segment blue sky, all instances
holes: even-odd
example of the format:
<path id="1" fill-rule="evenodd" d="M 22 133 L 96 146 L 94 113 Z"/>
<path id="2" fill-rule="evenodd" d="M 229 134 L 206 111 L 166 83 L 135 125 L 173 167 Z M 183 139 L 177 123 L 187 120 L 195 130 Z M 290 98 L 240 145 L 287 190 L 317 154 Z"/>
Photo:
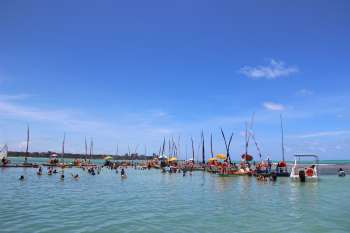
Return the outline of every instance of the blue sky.
<path id="1" fill-rule="evenodd" d="M 0 1 L 0 143 L 8 143 L 11 150 L 23 150 L 27 123 L 31 128 L 31 151 L 59 150 L 63 132 L 67 133 L 67 152 L 84 152 L 84 137 L 94 138 L 96 153 L 114 153 L 117 143 L 122 153 L 126 153 L 129 144 L 133 151 L 137 146 L 142 153 L 146 144 L 149 152 L 157 151 L 164 137 L 181 138 L 182 157 L 185 157 L 186 145 L 189 151 L 191 135 L 198 144 L 202 128 L 207 139 L 213 132 L 215 152 L 224 152 L 219 130 L 222 126 L 227 133 L 235 132 L 231 152 L 237 157 L 244 151 L 244 138 L 242 134 L 246 123 L 255 111 L 254 132 L 264 154 L 277 159 L 281 156 L 280 143 L 279 115 L 284 114 L 287 157 L 291 159 L 292 153 L 317 153 L 324 159 L 347 159 L 350 151 L 350 95 L 349 90 L 350 42 L 350 5 L 348 1 L 167 1 L 14 1 Z M 252 144 L 249 151 L 256 156 L 256 148 Z"/>

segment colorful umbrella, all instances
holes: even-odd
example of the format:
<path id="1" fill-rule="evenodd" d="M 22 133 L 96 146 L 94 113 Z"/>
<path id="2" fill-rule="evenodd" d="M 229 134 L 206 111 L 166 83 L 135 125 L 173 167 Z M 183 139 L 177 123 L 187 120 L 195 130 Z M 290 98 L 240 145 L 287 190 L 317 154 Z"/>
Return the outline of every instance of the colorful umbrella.
<path id="1" fill-rule="evenodd" d="M 248 154 L 243 154 L 242 156 L 242 160 L 243 159 L 246 161 L 252 161 L 253 160 L 253 156 L 252 156 Z"/>
<path id="2" fill-rule="evenodd" d="M 216 157 L 218 159 L 226 160 L 227 158 L 227 156 L 223 154 L 217 154 Z"/>

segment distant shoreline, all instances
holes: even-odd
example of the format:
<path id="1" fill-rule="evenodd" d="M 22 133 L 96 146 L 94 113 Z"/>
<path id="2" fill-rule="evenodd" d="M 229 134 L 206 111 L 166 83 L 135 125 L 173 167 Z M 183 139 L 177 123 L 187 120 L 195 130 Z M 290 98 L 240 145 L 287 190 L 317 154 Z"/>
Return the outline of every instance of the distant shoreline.
<path id="1" fill-rule="evenodd" d="M 122 155 L 113 155 L 103 154 L 105 155 L 99 154 L 95 154 L 93 155 L 89 156 L 88 154 L 87 159 L 102 159 L 106 157 L 106 156 L 110 156 L 115 160 L 151 160 L 158 156 L 148 156 L 135 154 L 131 154 L 130 157 L 128 154 Z M 32 152 L 28 153 L 27 157 L 38 158 L 51 158 L 49 157 L 56 152 L 52 152 L 48 151 L 50 152 Z M 81 154 L 65 153 L 63 158 L 72 159 L 83 159 L 87 156 L 85 154 Z M 24 157 L 26 156 L 26 152 L 9 151 L 8 153 L 8 157 Z M 60 153 L 56 153 L 60 158 L 61 154 Z"/>

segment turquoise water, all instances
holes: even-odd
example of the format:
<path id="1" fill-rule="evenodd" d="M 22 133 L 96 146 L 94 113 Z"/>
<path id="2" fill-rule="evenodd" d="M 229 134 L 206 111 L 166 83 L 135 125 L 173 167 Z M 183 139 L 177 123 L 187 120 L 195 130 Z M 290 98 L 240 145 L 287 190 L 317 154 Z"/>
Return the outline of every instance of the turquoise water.
<path id="1" fill-rule="evenodd" d="M 350 164 L 350 160 L 321 160 L 320 159 L 319 164 L 340 164 L 338 165 L 345 164 Z M 42 163 L 46 163 L 48 162 L 48 158 L 29 158 L 28 160 L 29 162 Z M 23 157 L 11 157 L 8 159 L 10 159 L 12 163 L 21 163 L 25 160 L 24 159 Z M 95 164 L 101 164 L 101 166 L 104 162 L 104 160 L 100 160 L 96 159 L 90 161 Z M 314 163 L 314 161 L 312 160 L 302 160 L 302 162 L 306 164 L 309 163 Z M 65 162 L 73 162 L 73 159 L 64 158 Z M 291 160 L 286 162 L 289 164 L 293 164 L 295 162 Z M 280 162 L 277 160 L 273 160 L 274 163 Z M 236 160 L 238 161 L 234 161 L 234 162 L 239 163 L 240 161 Z M 57 159 L 61 159 L 60 157 Z"/>
<path id="2" fill-rule="evenodd" d="M 322 176 L 320 182 L 302 184 L 290 182 L 289 178 L 280 178 L 276 183 L 260 182 L 251 177 L 238 177 L 222 178 L 208 173 L 196 172 L 191 176 L 184 177 L 180 174 L 161 174 L 159 170 L 142 171 L 128 168 L 128 179 L 122 179 L 115 172 L 105 169 L 99 176 L 91 176 L 79 169 L 65 169 L 66 179 L 61 182 L 58 175 L 37 177 L 35 169 L 11 168 L 0 168 L 0 233 L 13 232 L 29 233 L 36 232 L 151 232 L 270 232 L 350 232 L 349 212 L 350 208 L 350 176 L 343 178 L 335 176 Z M 75 180 L 69 176 L 71 172 L 80 174 L 80 180 Z M 27 179 L 19 182 L 18 177 L 23 174 Z"/>

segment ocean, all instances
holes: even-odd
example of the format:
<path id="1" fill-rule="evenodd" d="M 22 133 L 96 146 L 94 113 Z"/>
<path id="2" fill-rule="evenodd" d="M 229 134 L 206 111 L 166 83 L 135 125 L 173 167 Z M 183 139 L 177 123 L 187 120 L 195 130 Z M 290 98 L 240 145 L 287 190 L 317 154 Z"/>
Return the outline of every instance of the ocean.
<path id="1" fill-rule="evenodd" d="M 123 179 L 113 171 L 104 168 L 100 175 L 92 176 L 77 168 L 65 169 L 66 180 L 61 181 L 58 175 L 48 176 L 45 168 L 43 176 L 36 176 L 36 169 L 16 168 L 0 168 L 0 232 L 42 233 L 47 232 L 53 233 L 112 232 L 205 232 L 270 232 L 307 232 L 350 233 L 349 209 L 350 174 L 344 178 L 333 175 L 323 175 L 317 183 L 292 183 L 289 178 L 279 178 L 275 183 L 258 181 L 253 177 L 223 177 L 203 172 L 194 172 L 192 176 L 179 174 L 163 174 L 158 170 L 143 170 L 127 169 L 128 179 Z M 71 173 L 79 173 L 80 179 L 76 180 L 71 177 Z M 18 181 L 20 175 L 26 176 L 24 181 Z M 326 162 L 334 165 L 338 162 Z"/>

